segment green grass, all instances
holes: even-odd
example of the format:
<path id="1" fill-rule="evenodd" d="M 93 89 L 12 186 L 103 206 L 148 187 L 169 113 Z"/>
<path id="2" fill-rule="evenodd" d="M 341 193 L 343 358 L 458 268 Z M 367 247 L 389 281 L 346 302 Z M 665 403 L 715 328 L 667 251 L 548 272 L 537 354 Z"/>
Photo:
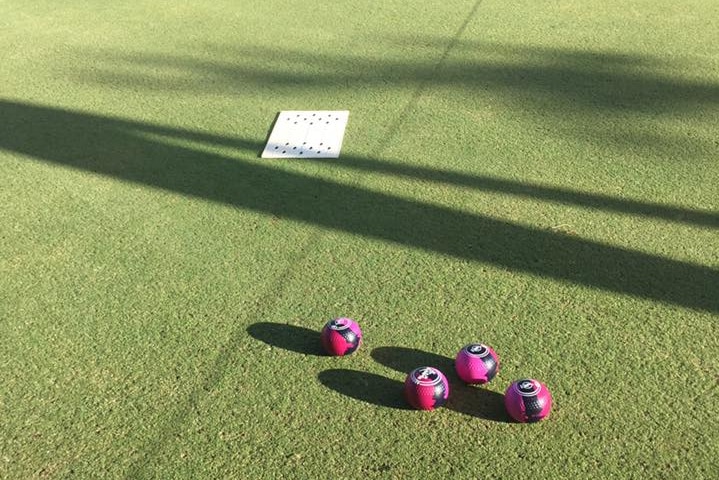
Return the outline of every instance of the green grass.
<path id="1" fill-rule="evenodd" d="M 714 406 L 717 395 L 719 294 L 719 146 L 715 129 L 719 108 L 719 6 L 710 0 L 670 1 L 366 2 L 213 2 L 0 2 L 0 467 L 1 478 L 346 478 L 491 477 L 714 478 L 719 471 L 719 425 Z M 270 161 L 258 158 L 277 112 L 286 109 L 347 109 L 352 111 L 340 160 Z M 511 380 L 530 375 L 548 383 L 556 403 L 550 419 L 534 426 L 509 423 L 500 396 Z M 427 362 L 449 372 L 453 389 L 448 407 L 432 413 L 409 411 L 399 395 L 406 371 Z M 452 374 L 452 358 L 462 345 L 476 340 L 491 344 L 502 358 L 502 372 L 486 389 L 461 386 Z M 365 334 L 363 347 L 348 359 L 319 356 L 317 334 L 325 320 L 341 314 L 359 319 Z"/>

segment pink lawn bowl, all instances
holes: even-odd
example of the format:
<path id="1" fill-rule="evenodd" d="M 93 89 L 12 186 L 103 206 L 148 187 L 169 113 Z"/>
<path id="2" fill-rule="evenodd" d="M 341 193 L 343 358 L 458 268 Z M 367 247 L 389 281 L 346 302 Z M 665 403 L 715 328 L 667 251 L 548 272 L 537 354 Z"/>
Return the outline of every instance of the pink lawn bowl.
<path id="1" fill-rule="evenodd" d="M 455 360 L 455 367 L 457 374 L 462 381 L 469 384 L 484 384 L 492 380 L 499 371 L 499 359 L 495 351 L 489 346 L 482 344 L 475 343 L 464 346 L 457 354 Z"/>
<path id="2" fill-rule="evenodd" d="M 551 394 L 545 385 L 534 379 L 523 379 L 514 382 L 509 386 L 505 393 L 505 406 L 508 413 L 515 421 L 522 423 L 528 423 L 540 421 L 549 415 L 552 405 L 552 398 Z"/>
<path id="3" fill-rule="evenodd" d="M 343 356 L 351 354 L 359 348 L 362 337 L 362 333 L 360 327 L 354 320 L 344 317 L 332 319 L 326 323 L 321 332 L 321 341 L 324 349 L 329 355 L 336 356 Z"/>
<path id="4" fill-rule="evenodd" d="M 407 376 L 404 387 L 405 398 L 413 408 L 421 410 L 432 410 L 444 405 L 447 401 L 449 396 L 449 384 L 444 374 L 436 368 L 430 367 L 420 367 L 411 371 Z"/>

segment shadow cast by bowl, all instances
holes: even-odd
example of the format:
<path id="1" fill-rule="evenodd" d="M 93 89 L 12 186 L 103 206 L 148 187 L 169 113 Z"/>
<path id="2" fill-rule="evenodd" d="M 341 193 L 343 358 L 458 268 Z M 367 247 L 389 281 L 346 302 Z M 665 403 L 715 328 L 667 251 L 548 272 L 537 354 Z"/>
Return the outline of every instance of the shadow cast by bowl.
<path id="1" fill-rule="evenodd" d="M 406 403 L 402 395 L 403 383 L 380 375 L 348 369 L 331 369 L 323 371 L 318 374 L 318 380 L 328 388 L 351 398 L 368 403 L 385 407 L 407 410 L 411 407 Z"/>
<path id="2" fill-rule="evenodd" d="M 510 422 L 504 407 L 504 395 L 483 387 L 467 385 L 458 378 L 455 372 L 453 359 L 433 353 L 417 349 L 402 347 L 377 347 L 371 351 L 371 357 L 380 364 L 397 371 L 406 374 L 415 368 L 422 366 L 431 366 L 437 368 L 444 373 L 450 384 L 450 397 L 446 407 L 451 410 L 481 419 L 500 422 Z"/>
<path id="3" fill-rule="evenodd" d="M 504 404 L 504 395 L 500 393 L 490 390 L 484 387 L 467 385 L 457 381 L 451 383 L 450 397 L 446 407 L 451 410 L 478 418 L 491 421 L 511 423 L 511 418 L 507 415 Z"/>
<path id="4" fill-rule="evenodd" d="M 321 347 L 319 332 L 302 327 L 285 324 L 268 322 L 260 322 L 251 325 L 246 329 L 250 336 L 269 345 L 291 351 L 307 355 L 324 356 L 325 354 Z"/>
<path id="5" fill-rule="evenodd" d="M 445 374 L 451 382 L 455 379 L 450 376 L 454 376 L 454 360 L 448 357 L 417 349 L 402 347 L 376 347 L 371 352 L 371 357 L 380 364 L 397 371 L 406 374 L 415 368 L 422 366 L 431 366 L 437 368 Z"/>

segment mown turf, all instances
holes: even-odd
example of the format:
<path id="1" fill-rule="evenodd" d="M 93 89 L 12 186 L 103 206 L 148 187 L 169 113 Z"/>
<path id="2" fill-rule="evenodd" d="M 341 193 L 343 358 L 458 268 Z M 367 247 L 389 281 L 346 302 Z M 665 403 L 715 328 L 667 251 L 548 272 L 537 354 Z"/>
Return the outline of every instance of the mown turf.
<path id="1" fill-rule="evenodd" d="M 719 173 L 716 119 L 719 112 L 719 8 L 713 1 L 637 1 L 387 2 L 61 2 L 0 2 L 0 373 L 0 478 L 122 477 L 135 478 L 458 478 L 497 477 L 712 478 L 719 474 L 716 324 L 719 312 Z M 258 158 L 277 111 L 285 109 L 347 109 L 352 112 L 340 160 L 269 161 Z M 509 423 L 502 408 L 502 393 L 511 380 L 532 375 L 549 384 L 557 404 L 548 422 L 531 426 Z M 399 393 L 407 370 L 426 362 L 449 373 L 453 393 L 447 408 L 430 413 L 409 411 Z M 502 358 L 502 372 L 487 388 L 461 386 L 451 372 L 455 351 L 472 340 L 490 343 Z M 342 314 L 360 320 L 366 340 L 356 355 L 340 359 L 321 356 L 316 334 L 327 319 Z"/>

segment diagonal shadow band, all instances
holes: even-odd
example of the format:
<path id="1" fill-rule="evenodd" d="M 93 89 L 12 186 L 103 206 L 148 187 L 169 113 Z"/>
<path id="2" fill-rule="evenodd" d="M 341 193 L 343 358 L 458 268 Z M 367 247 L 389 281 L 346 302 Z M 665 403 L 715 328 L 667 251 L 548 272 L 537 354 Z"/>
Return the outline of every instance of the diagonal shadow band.
<path id="1" fill-rule="evenodd" d="M 146 134 L 162 135 L 194 141 L 214 140 L 212 135 L 10 101 L 0 101 L 0 148 L 64 166 L 293 220 L 451 256 L 545 277 L 710 312 L 719 312 L 719 271 L 706 266 L 679 261 L 461 211 L 338 183 L 249 161 L 165 143 Z M 232 139 L 235 147 L 258 151 L 258 142 Z M 383 163 L 378 158 L 361 161 Z"/>
<path id="2" fill-rule="evenodd" d="M 430 168 L 371 158 L 343 155 L 341 159 L 307 158 L 303 161 L 329 165 L 333 167 L 384 174 L 455 186 L 467 187 L 473 189 L 553 202 L 631 215 L 635 215 L 719 230 L 719 212 L 679 207 L 665 204 L 614 197 L 608 195 L 528 183 L 437 168 Z M 252 151 L 257 151 L 258 159 L 265 143 L 198 132 L 171 128 L 148 124 L 140 124 L 141 131 L 171 138 Z M 135 128 L 128 128 L 128 133 L 138 130 Z M 267 133 L 267 138 L 274 125 L 274 121 Z"/>
<path id="3" fill-rule="evenodd" d="M 652 202 L 640 201 L 615 197 L 603 194 L 582 192 L 578 190 L 526 183 L 499 178 L 465 173 L 444 169 L 410 165 L 386 160 L 343 155 L 341 159 L 308 158 L 303 161 L 326 164 L 335 167 L 390 175 L 498 193 L 608 211 L 631 215 L 635 215 L 719 230 L 719 212 L 686 208 Z M 256 150 L 258 158 L 265 145 L 258 142 L 186 130 L 181 130 L 142 123 L 142 131 L 172 138 L 247 150 Z M 271 131 L 274 124 L 268 129 L 267 137 Z"/>
<path id="4" fill-rule="evenodd" d="M 566 188 L 559 188 L 536 184 L 526 183 L 488 176 L 470 175 L 455 171 L 402 164 L 397 162 L 383 161 L 367 158 L 350 157 L 341 159 L 309 159 L 305 160 L 325 163 L 359 171 L 381 173 L 402 177 L 471 188 L 482 191 L 493 192 L 524 198 L 529 198 L 631 215 L 639 215 L 644 217 L 714 229 L 719 229 L 719 212 L 691 209 L 651 202 L 646 202 L 620 198 L 598 193 L 588 193 Z"/>
<path id="5" fill-rule="evenodd" d="M 575 111 L 592 112 L 628 110 L 650 115 L 672 115 L 719 103 L 719 86 L 714 81 L 676 78 L 667 67 L 666 58 L 635 54 L 522 45 L 506 45 L 460 38 L 466 25 L 453 36 L 381 39 L 399 51 L 422 44 L 443 52 L 439 63 L 423 61 L 405 55 L 393 60 L 380 60 L 361 54 L 336 55 L 298 49 L 278 49 L 259 45 L 230 48 L 217 46 L 213 56 L 138 51 L 134 52 L 82 51 L 83 55 L 94 57 L 91 69 L 73 70 L 72 76 L 83 83 L 121 85 L 129 87 L 205 93 L 209 90 L 225 93 L 243 85 L 249 88 L 270 85 L 299 89 L 356 88 L 360 86 L 414 86 L 423 84 L 464 88 L 470 91 L 489 90 L 504 96 L 511 94 L 527 101 L 539 101 L 554 114 L 567 114 Z M 307 72 L 304 65 L 323 65 L 322 70 Z M 449 50 L 456 54 L 457 59 L 449 59 Z M 213 82 L 197 81 L 198 76 Z M 543 101 L 552 98 L 554 106 Z M 671 67 L 686 67 L 679 62 Z"/>

